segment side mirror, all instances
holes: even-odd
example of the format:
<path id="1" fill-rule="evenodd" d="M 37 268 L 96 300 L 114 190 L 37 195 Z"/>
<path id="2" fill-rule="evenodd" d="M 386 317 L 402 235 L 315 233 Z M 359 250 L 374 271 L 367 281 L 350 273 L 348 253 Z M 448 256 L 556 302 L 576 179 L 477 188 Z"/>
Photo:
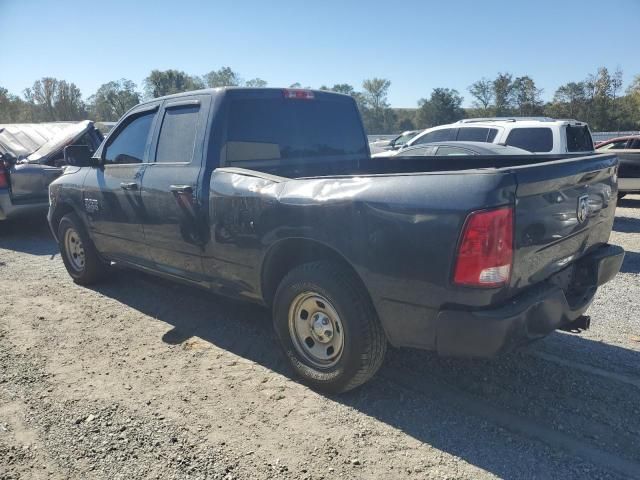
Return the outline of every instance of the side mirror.
<path id="1" fill-rule="evenodd" d="M 64 148 L 64 160 L 67 165 L 78 167 L 85 167 L 96 166 L 98 165 L 98 161 L 92 158 L 92 153 L 87 145 L 70 145 Z"/>

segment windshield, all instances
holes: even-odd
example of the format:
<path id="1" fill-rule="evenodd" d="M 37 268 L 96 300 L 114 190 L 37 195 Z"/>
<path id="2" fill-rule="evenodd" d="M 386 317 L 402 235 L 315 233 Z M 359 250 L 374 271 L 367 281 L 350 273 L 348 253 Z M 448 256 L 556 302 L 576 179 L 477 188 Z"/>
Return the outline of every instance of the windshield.
<path id="1" fill-rule="evenodd" d="M 416 136 L 418 132 L 407 132 L 402 134 L 394 139 L 393 143 L 396 147 L 397 146 L 403 145 Z"/>

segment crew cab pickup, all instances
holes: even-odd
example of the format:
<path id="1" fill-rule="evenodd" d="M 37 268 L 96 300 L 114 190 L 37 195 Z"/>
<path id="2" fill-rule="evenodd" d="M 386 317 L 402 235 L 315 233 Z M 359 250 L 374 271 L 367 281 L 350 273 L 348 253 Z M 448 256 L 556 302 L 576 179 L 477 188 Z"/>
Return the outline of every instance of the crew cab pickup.
<path id="1" fill-rule="evenodd" d="M 501 156 L 372 158 L 357 107 L 351 97 L 323 91 L 227 88 L 192 92 L 159 98 L 134 107 L 120 120 L 91 159 L 81 147 L 68 147 L 66 172 L 51 184 L 48 219 L 70 276 L 80 285 L 102 280 L 111 263 L 139 269 L 272 308 L 275 331 L 294 370 L 309 384 L 324 391 L 341 392 L 357 386 L 369 379 L 381 365 L 388 344 L 434 350 L 444 355 L 492 356 L 542 337 L 559 328 L 586 326 L 582 316 L 592 301 L 598 286 L 610 280 L 619 270 L 625 251 L 608 243 L 617 201 L 617 158 L 613 154 L 564 159 L 560 156 Z"/>

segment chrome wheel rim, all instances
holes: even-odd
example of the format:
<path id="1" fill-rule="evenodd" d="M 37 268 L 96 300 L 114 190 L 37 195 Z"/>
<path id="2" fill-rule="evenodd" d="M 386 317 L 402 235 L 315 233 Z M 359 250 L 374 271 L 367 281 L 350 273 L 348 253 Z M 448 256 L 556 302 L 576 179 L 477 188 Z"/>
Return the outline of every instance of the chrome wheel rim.
<path id="1" fill-rule="evenodd" d="M 85 253 L 83 245 L 79 235 L 72 227 L 66 230 L 64 239 L 65 249 L 67 253 L 67 257 L 72 268 L 78 272 L 83 272 L 85 265 Z"/>
<path id="2" fill-rule="evenodd" d="M 344 329 L 338 313 L 331 303 L 323 296 L 315 292 L 305 292 L 298 295 L 290 305 L 288 323 L 290 336 L 297 351 L 308 363 L 317 368 L 329 368 L 335 365 L 342 356 L 344 344 Z"/>

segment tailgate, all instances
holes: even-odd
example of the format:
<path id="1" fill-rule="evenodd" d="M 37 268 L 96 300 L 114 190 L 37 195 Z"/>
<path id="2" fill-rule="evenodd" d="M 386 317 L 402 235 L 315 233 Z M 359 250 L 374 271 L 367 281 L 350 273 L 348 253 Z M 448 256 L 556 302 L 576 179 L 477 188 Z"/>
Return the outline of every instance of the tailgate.
<path id="1" fill-rule="evenodd" d="M 541 281 L 569 265 L 595 247 L 608 242 L 614 218 L 617 198 L 615 179 L 618 158 L 614 155 L 593 155 L 584 157 L 517 167 L 509 169 L 517 178 L 515 218 L 514 258 L 511 285 L 515 290 Z"/>

